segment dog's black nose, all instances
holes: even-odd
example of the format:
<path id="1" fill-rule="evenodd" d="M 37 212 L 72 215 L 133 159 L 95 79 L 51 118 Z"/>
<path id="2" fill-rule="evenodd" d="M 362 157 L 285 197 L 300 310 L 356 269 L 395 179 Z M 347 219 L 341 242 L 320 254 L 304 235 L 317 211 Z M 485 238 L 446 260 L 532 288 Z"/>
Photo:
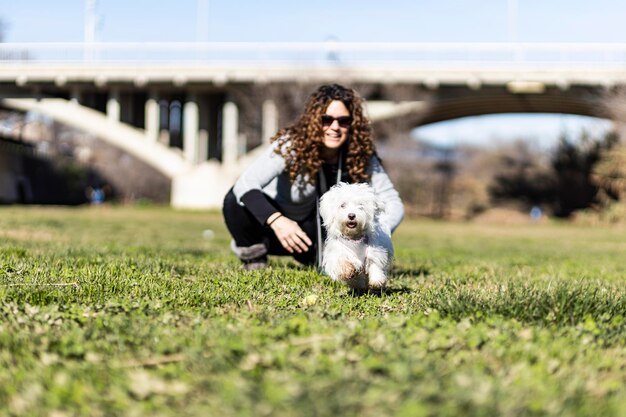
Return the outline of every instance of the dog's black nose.
<path id="1" fill-rule="evenodd" d="M 356 217 L 357 216 L 353 213 L 349 213 L 347 216 L 349 220 L 354 220 Z"/>

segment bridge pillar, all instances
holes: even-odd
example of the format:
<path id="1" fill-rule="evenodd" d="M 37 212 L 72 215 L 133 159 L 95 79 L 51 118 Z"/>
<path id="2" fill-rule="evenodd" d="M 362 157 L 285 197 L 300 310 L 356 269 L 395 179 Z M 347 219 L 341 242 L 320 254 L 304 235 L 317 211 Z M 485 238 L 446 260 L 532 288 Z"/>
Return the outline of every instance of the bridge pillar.
<path id="1" fill-rule="evenodd" d="M 238 135 L 239 111 L 236 104 L 228 99 L 223 107 L 222 119 L 222 133 L 223 147 L 222 164 L 227 165 L 233 164 L 236 162 L 238 155 L 239 140 Z"/>
<path id="2" fill-rule="evenodd" d="M 269 144 L 271 138 L 278 130 L 278 113 L 276 105 L 274 101 L 270 99 L 263 101 L 262 110 L 262 144 Z"/>
<path id="3" fill-rule="evenodd" d="M 70 91 L 70 102 L 76 104 L 80 104 L 81 102 L 82 96 L 80 88 L 76 87 L 72 87 Z"/>
<path id="4" fill-rule="evenodd" d="M 120 96 L 119 89 L 111 89 L 109 96 L 106 103 L 106 112 L 108 120 L 119 122 L 121 117 Z"/>
<path id="5" fill-rule="evenodd" d="M 199 119 L 199 107 L 197 101 L 197 96 L 194 94 L 189 94 L 184 104 L 183 113 L 183 152 L 185 159 L 193 164 L 198 163 L 198 141 Z"/>
<path id="6" fill-rule="evenodd" d="M 199 113 L 198 128 L 198 142 L 197 151 L 198 153 L 197 162 L 202 162 L 208 160 L 209 146 L 209 114 L 210 108 L 207 96 L 199 96 L 197 101 Z"/>
<path id="7" fill-rule="evenodd" d="M 149 94 L 145 104 L 145 128 L 146 136 L 150 142 L 157 142 L 159 137 L 160 123 L 160 108 L 156 92 L 152 91 Z"/>

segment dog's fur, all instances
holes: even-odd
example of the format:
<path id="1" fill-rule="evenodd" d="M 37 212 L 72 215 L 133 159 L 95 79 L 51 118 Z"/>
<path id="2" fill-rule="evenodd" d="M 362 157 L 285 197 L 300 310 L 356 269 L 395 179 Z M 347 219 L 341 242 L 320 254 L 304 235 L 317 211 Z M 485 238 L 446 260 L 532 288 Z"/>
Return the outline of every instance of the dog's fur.
<path id="1" fill-rule="evenodd" d="M 384 209 L 384 202 L 379 199 L 372 187 L 367 184 L 356 184 L 338 183 L 323 195 L 320 201 L 320 212 L 327 234 L 323 254 L 322 268 L 333 280 L 343 282 L 355 289 L 381 288 L 387 283 L 387 272 L 393 256 L 393 250 L 389 229 L 379 221 Z"/>

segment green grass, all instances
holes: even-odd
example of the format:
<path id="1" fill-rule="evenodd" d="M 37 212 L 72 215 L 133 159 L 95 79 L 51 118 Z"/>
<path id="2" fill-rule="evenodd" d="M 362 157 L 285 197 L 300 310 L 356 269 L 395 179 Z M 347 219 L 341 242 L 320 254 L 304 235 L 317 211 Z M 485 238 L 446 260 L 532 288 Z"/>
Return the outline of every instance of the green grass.
<path id="1" fill-rule="evenodd" d="M 626 416 L 626 235 L 623 231 L 558 224 L 512 226 L 457 224 L 405 220 L 395 235 L 397 257 L 390 286 L 385 292 L 359 295 L 285 259 L 272 259 L 272 268 L 259 272 L 243 272 L 228 250 L 228 236 L 218 212 L 183 212 L 162 208 L 47 208 L 0 207 L 0 415 L 31 416 L 115 415 L 186 416 Z M 202 238 L 205 228 L 215 231 L 214 239 Z"/>

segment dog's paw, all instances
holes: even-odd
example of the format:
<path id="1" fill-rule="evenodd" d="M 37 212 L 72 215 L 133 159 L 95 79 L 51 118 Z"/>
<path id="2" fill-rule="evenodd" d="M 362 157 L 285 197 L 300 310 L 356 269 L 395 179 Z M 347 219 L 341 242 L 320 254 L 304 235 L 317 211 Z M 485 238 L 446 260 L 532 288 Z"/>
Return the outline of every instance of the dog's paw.
<path id="1" fill-rule="evenodd" d="M 341 263 L 341 264 L 339 269 L 337 273 L 337 280 L 342 281 L 350 281 L 354 279 L 357 273 L 357 268 L 351 262 L 345 261 Z"/>
<path id="2" fill-rule="evenodd" d="M 374 269 L 370 270 L 368 278 L 368 287 L 372 289 L 379 289 L 384 287 L 387 281 L 387 277 L 384 272 Z"/>

